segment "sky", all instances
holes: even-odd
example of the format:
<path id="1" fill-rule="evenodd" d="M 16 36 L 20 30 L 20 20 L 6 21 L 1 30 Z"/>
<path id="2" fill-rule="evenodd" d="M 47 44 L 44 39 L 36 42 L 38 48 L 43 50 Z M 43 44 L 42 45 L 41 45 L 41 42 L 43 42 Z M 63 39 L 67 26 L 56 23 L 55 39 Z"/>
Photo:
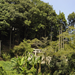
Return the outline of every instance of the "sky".
<path id="1" fill-rule="evenodd" d="M 73 12 L 75 12 L 75 0 L 40 0 L 47 3 L 48 3 L 53 6 L 53 9 L 57 12 L 55 13 L 59 14 L 59 11 L 64 12 L 66 20 L 67 18 L 69 17 L 67 16 Z"/>

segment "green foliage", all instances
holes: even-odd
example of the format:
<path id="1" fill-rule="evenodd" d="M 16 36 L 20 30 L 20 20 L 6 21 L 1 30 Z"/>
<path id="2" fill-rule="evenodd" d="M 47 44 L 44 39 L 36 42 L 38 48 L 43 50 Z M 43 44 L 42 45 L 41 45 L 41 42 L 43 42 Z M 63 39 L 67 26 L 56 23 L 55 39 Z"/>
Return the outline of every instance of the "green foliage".
<path id="1" fill-rule="evenodd" d="M 48 40 L 46 40 L 46 42 L 45 46 L 42 50 L 46 55 L 47 56 L 51 56 L 52 57 L 57 51 L 58 53 L 58 41 L 52 41 L 52 42 Z"/>
<path id="2" fill-rule="evenodd" d="M 63 20 L 61 21 L 65 23 L 66 26 L 67 24 L 67 22 L 65 18 L 65 14 L 63 12 L 59 12 L 59 14 L 57 18 L 59 22 L 60 23 L 61 23 L 60 20 Z"/>
<path id="3" fill-rule="evenodd" d="M 26 40 L 22 40 L 24 41 L 22 42 L 17 46 L 14 47 L 12 52 L 17 56 L 18 54 L 19 56 L 25 54 L 28 55 L 26 54 L 33 51 L 34 50 L 30 47 L 32 46 L 28 43 L 27 42 Z"/>
<path id="4" fill-rule="evenodd" d="M 75 48 L 74 43 L 75 45 L 75 33 L 74 28 L 75 30 L 74 26 L 69 26 L 67 30 L 63 33 L 63 37 L 64 37 L 66 41 L 65 44 L 65 50 L 74 50 Z M 61 36 L 61 35 L 60 34 L 60 36 Z"/>
<path id="5" fill-rule="evenodd" d="M 51 47 L 53 46 L 48 46 L 46 47 L 42 50 L 42 51 L 46 53 L 46 56 L 53 56 L 53 55 L 55 52 L 53 48 Z"/>
<path id="6" fill-rule="evenodd" d="M 57 25 L 56 21 L 57 22 L 56 18 L 57 14 L 56 14 L 55 10 L 53 10 L 52 6 L 47 3 L 42 2 L 44 1 L 36 0 L 21 0 L 23 1 L 19 0 L 14 1 L 16 0 L 2 0 L 0 3 L 0 9 L 1 7 L 0 14 L 1 12 L 0 17 L 0 30 L 4 30 L 6 33 L 5 29 L 9 31 L 11 27 L 11 31 L 14 31 L 12 30 L 14 26 L 14 30 L 15 28 L 14 32 L 17 32 L 18 35 L 18 32 L 20 37 L 21 35 L 23 36 L 19 38 L 20 40 L 20 38 L 23 39 L 25 38 L 30 39 L 36 38 L 40 39 L 43 35 L 44 38 L 45 29 L 46 31 L 46 36 L 49 36 L 51 28 L 52 25 L 52 29 L 53 28 L 57 30 L 56 26 L 57 27 L 56 23 Z M 55 31 L 53 30 L 53 34 L 58 35 L 57 34 L 56 32 L 56 34 L 54 33 Z M 54 35 L 53 36 L 53 38 L 55 38 Z M 54 27 L 55 25 L 55 28 Z"/>
<path id="7" fill-rule="evenodd" d="M 42 43 L 41 41 L 36 38 L 34 40 L 33 38 L 30 42 L 30 43 L 32 47 L 33 48 L 37 48 L 41 47 Z"/>
<path id="8" fill-rule="evenodd" d="M 24 57 L 12 58 L 11 61 L 13 68 L 13 69 L 17 70 L 17 73 L 20 74 L 28 74 L 26 75 L 31 74 L 35 75 L 37 70 L 34 66 L 37 65 L 37 62 L 38 64 L 40 59 L 41 61 L 41 57 L 35 58 L 37 57 L 33 56 L 34 57 L 29 60 L 27 59 L 30 57 L 26 56 Z"/>
<path id="9" fill-rule="evenodd" d="M 3 36 L 5 36 L 9 39 L 9 33 L 11 36 L 13 38 L 10 38 L 14 43 L 15 41 L 13 40 L 19 39 L 16 41 L 20 42 L 22 40 L 24 41 L 19 44 L 20 45 L 15 46 L 11 52 L 18 58 L 11 58 L 12 66 L 11 65 L 10 67 L 11 63 L 6 62 L 6 63 L 3 62 L 0 69 L 3 70 L 2 68 L 5 68 L 6 72 L 10 75 L 14 74 L 17 75 L 19 74 L 36 75 L 37 72 L 37 75 L 42 75 L 42 73 L 44 73 L 46 75 L 50 73 L 53 75 L 71 75 L 75 73 L 75 52 L 74 54 L 75 46 L 75 31 L 74 31 L 70 34 L 69 35 L 69 31 L 74 30 L 75 28 L 71 27 L 68 28 L 64 33 L 59 35 L 59 37 L 65 37 L 63 38 L 68 40 L 65 42 L 64 43 L 64 48 L 59 51 L 58 49 L 59 47 L 58 37 L 57 36 L 59 31 L 60 31 L 59 29 L 63 30 L 61 31 L 65 30 L 67 23 L 65 16 L 63 12 L 62 13 L 60 12 L 58 16 L 55 11 L 56 10 L 53 10 L 52 6 L 47 3 L 42 2 L 44 1 L 36 0 L 0 0 L 0 28 L 1 32 L 0 39 L 1 37 L 3 41 Z M 43 48 L 43 52 L 47 55 L 45 56 L 51 56 L 52 58 L 50 65 L 46 65 L 43 67 L 44 69 L 45 67 L 44 72 L 41 73 L 42 68 L 41 65 L 41 57 L 37 57 L 33 56 L 34 57 L 29 60 L 27 59 L 30 57 L 28 53 L 32 53 L 33 49 L 30 47 L 37 48 Z M 75 14 L 74 12 L 70 14 L 69 13 L 68 19 L 69 23 L 71 23 L 75 21 Z M 9 60 L 11 57 L 9 53 L 3 53 L 2 56 L 4 60 Z M 24 38 L 29 39 L 31 40 L 23 40 Z M 53 41 L 47 40 L 50 38 L 51 40 L 55 40 Z M 23 57 L 17 57 L 19 56 L 25 56 Z M 12 72 L 12 68 L 16 70 L 13 70 Z M 61 19 L 62 21 L 61 23 L 60 21 Z M 64 22 L 63 26 L 62 23 L 63 22 Z M 11 30 L 11 34 L 10 34 L 10 30 Z M 11 41 L 10 41 L 11 43 L 13 42 Z M 38 65 L 39 63 L 39 67 Z M 7 64 L 7 68 L 6 66 Z M 0 73 L 2 73 L 1 71 Z M 61 27 L 63 28 L 60 28 Z M 51 38 L 52 36 L 52 39 Z"/>
<path id="10" fill-rule="evenodd" d="M 6 73 L 5 75 L 18 75 L 15 70 L 12 70 L 13 68 L 10 61 L 0 61 L 0 64 Z M 0 70 L 0 72 L 1 72 L 1 71 Z M 2 74 L 1 73 L 1 75 L 2 75 Z"/>
<path id="11" fill-rule="evenodd" d="M 11 56 L 9 53 L 2 53 L 2 56 L 3 60 L 10 60 Z"/>
<path id="12" fill-rule="evenodd" d="M 41 38 L 42 44 L 42 48 L 44 48 L 49 45 L 49 42 L 48 37 L 43 37 Z"/>
<path id="13" fill-rule="evenodd" d="M 25 20 L 25 24 L 28 25 L 30 25 L 31 21 Z"/>
<path id="14" fill-rule="evenodd" d="M 61 75 L 61 74 L 65 75 L 68 74 L 66 75 L 74 74 L 75 68 L 75 64 L 74 66 L 75 60 L 75 55 L 74 51 L 59 51 L 57 52 L 53 55 L 53 56 L 51 60 L 50 65 L 51 74 L 54 75 Z"/>
<path id="15" fill-rule="evenodd" d="M 72 13 L 68 15 L 68 19 L 69 23 L 74 22 L 75 17 L 75 13 L 73 11 Z"/>
<path id="16" fill-rule="evenodd" d="M 27 40 L 28 44 L 29 42 L 31 46 L 33 48 L 44 48 L 50 45 L 48 38 L 49 37 L 42 37 L 41 40 L 40 40 L 36 38 L 35 38 L 31 40 Z"/>
<path id="17" fill-rule="evenodd" d="M 71 52 L 68 56 L 68 58 L 69 70 L 70 73 L 75 73 L 75 52 Z"/>
<path id="18" fill-rule="evenodd" d="M 7 75 L 6 71 L 5 71 L 1 65 L 0 66 L 0 75 Z"/>
<path id="19" fill-rule="evenodd" d="M 37 73 L 38 75 L 42 75 L 42 73 L 45 74 L 51 75 L 49 74 L 56 75 L 62 75 L 60 74 L 67 75 L 65 74 L 70 75 L 74 74 L 75 70 L 75 63 L 74 65 L 75 61 L 75 53 L 73 52 L 69 52 L 71 53 L 66 54 L 66 52 L 63 53 L 61 53 L 57 54 L 59 53 L 54 54 L 54 55 L 51 60 L 50 65 L 45 65 L 43 66 L 41 65 L 42 72 L 40 73 L 37 72 L 37 68 L 38 69 L 39 72 L 39 69 L 38 68 L 40 67 L 37 67 L 37 63 L 41 64 L 40 63 L 40 61 L 41 57 L 37 57 L 33 56 L 34 57 L 29 60 L 28 61 L 28 57 L 27 56 L 23 57 L 13 58 L 12 57 L 11 62 L 7 62 L 6 60 L 6 62 L 2 61 L 0 63 L 2 66 L 2 68 L 3 66 L 7 74 L 9 74 L 14 75 L 12 74 L 16 75 L 20 75 L 24 74 L 31 75 L 29 74 L 34 75 Z M 63 52 L 62 50 L 61 52 Z"/>
<path id="20" fill-rule="evenodd" d="M 17 73 L 24 73 L 26 70 L 27 72 L 27 66 L 23 66 L 26 65 L 27 61 L 27 58 L 29 57 L 24 58 L 26 57 L 21 57 L 23 58 L 19 57 L 17 58 L 12 58 L 11 61 L 13 68 L 13 69 L 17 70 Z M 25 73 L 25 74 L 26 74 L 27 73 Z"/>
<path id="21" fill-rule="evenodd" d="M 63 74 L 66 75 L 67 73 L 68 67 L 67 69 L 68 65 L 68 64 L 65 58 L 65 56 L 61 57 L 60 55 L 59 57 L 53 56 L 51 61 L 50 64 L 51 74 L 56 75 L 56 74 L 59 75 Z"/>

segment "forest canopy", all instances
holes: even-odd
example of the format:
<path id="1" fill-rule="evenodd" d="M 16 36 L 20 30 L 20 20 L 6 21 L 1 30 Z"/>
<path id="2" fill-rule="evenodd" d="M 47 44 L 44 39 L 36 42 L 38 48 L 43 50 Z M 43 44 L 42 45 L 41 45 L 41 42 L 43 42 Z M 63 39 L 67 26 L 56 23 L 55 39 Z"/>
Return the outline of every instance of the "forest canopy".
<path id="1" fill-rule="evenodd" d="M 1 63 L 0 67 L 1 71 L 0 74 L 7 73 L 13 73 L 14 75 L 14 72 L 18 74 L 33 75 L 47 75 L 75 75 L 75 14 L 73 11 L 72 13 L 68 15 L 68 23 L 63 12 L 59 12 L 59 15 L 57 14 L 56 13 L 52 6 L 40 0 L 0 0 L 0 40 L 2 40 L 2 52 L 1 56 L 4 61 L 2 62 L 0 62 Z M 35 54 L 38 56 L 40 57 L 36 57 L 33 53 L 34 48 L 35 49 L 40 49 L 40 53 Z M 43 61 L 44 59 L 45 64 L 41 64 L 42 60 L 43 56 L 44 57 Z M 13 67 L 11 66 L 11 62 L 14 66 Z M 31 58 L 28 60 L 29 56 Z M 11 60 L 12 61 L 7 61 L 7 60 Z M 31 57 L 30 55 L 32 55 L 32 59 Z M 5 66 L 5 70 L 3 67 Z M 9 68 L 10 66 L 12 69 Z M 11 71 L 11 72 L 8 71 L 12 70 Z M 5 61 L 6 61 L 6 65 L 5 62 Z M 6 69 L 7 67 L 8 69 Z M 15 68 L 15 72 L 14 70 Z M 5 71 L 6 70 L 6 73 Z"/>
<path id="2" fill-rule="evenodd" d="M 57 36 L 59 31 L 58 31 L 60 24 L 61 26 L 60 20 L 63 19 L 61 20 L 65 23 L 65 27 L 64 25 L 65 28 L 67 24 L 67 20 L 66 22 L 65 16 L 63 12 L 58 15 L 56 13 L 54 9 L 53 11 L 53 7 L 47 3 L 42 2 L 44 1 L 36 0 L 0 0 L 0 29 L 1 33 L 0 38 L 1 39 L 7 35 L 7 36 L 9 40 L 10 32 L 12 33 L 11 36 L 13 39 L 13 35 L 16 39 L 18 36 L 18 41 L 20 41 L 24 39 L 24 38 L 29 39 L 37 38 L 40 39 L 42 37 L 49 37 L 49 39 L 52 35 L 52 40 L 56 40 L 57 39 L 56 35 Z"/>

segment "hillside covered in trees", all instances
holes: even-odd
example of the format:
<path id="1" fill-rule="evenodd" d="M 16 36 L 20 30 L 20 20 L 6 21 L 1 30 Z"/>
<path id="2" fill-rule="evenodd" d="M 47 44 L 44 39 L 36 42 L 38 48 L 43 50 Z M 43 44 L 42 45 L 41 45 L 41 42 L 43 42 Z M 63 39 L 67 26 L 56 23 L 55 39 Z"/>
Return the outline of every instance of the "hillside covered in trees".
<path id="1" fill-rule="evenodd" d="M 24 75 L 75 75 L 75 38 L 75 14 L 73 11 L 72 13 L 68 15 L 68 23 L 63 12 L 59 12 L 59 15 L 57 15 L 55 11 L 51 5 L 40 0 L 0 0 L 0 40 L 2 40 L 2 52 L 1 56 L 3 59 L 3 61 L 0 61 L 0 70 L 1 70 L 0 74 L 3 75 L 9 74 L 11 75 L 15 74 L 15 75 L 19 74 Z M 37 57 L 33 54 L 32 54 L 33 50 L 33 48 L 37 49 L 41 49 L 43 51 L 40 53 L 36 55 L 40 57 Z M 44 57 L 45 64 L 41 64 L 42 59 L 43 55 Z M 49 58 L 47 57 L 51 57 L 51 61 L 50 62 L 45 58 Z M 29 60 L 27 59 L 30 57 L 30 53 L 33 57 Z M 5 64 L 5 60 L 7 65 L 8 63 L 11 66 L 4 65 L 2 64 Z M 7 70 L 5 67 L 7 66 Z M 11 70 L 8 68 L 12 68 Z M 14 67 L 12 66 L 13 65 L 14 65 Z M 13 69 L 13 72 L 12 70 Z M 12 63 L 12 65 L 11 64 Z"/>

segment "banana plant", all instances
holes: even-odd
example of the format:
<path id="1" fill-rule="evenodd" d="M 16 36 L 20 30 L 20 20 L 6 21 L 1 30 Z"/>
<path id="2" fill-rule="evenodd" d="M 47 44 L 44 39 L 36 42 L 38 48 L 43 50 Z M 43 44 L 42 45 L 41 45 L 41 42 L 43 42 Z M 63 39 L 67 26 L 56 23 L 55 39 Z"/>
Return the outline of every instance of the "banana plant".
<path id="1" fill-rule="evenodd" d="M 12 58 L 11 60 L 13 68 L 14 70 L 15 68 L 20 75 L 20 73 L 23 74 L 30 74 L 35 75 L 37 72 L 38 74 L 37 70 L 38 68 L 35 68 L 35 64 L 36 65 L 36 67 L 39 62 L 39 74 L 41 71 L 41 59 L 42 57 L 41 56 L 37 57 L 33 55 L 33 56 L 29 61 L 28 58 L 30 56 L 25 56 L 16 58 Z M 31 65 L 31 66 L 30 67 L 30 65 Z"/>
<path id="2" fill-rule="evenodd" d="M 27 68 L 27 61 L 28 57 L 19 57 L 17 58 L 12 58 L 11 61 L 13 68 L 14 69 L 16 69 L 18 73 L 24 73 L 25 71 L 25 74 L 28 69 Z"/>
<path id="3" fill-rule="evenodd" d="M 37 57 L 33 55 L 33 57 L 30 61 L 29 63 L 32 65 L 31 71 L 35 73 L 36 73 L 36 72 L 38 68 L 37 67 L 38 62 L 39 64 L 39 69 L 41 73 L 41 59 L 42 57 L 41 56 Z M 34 66 L 36 65 L 36 70 Z"/>

